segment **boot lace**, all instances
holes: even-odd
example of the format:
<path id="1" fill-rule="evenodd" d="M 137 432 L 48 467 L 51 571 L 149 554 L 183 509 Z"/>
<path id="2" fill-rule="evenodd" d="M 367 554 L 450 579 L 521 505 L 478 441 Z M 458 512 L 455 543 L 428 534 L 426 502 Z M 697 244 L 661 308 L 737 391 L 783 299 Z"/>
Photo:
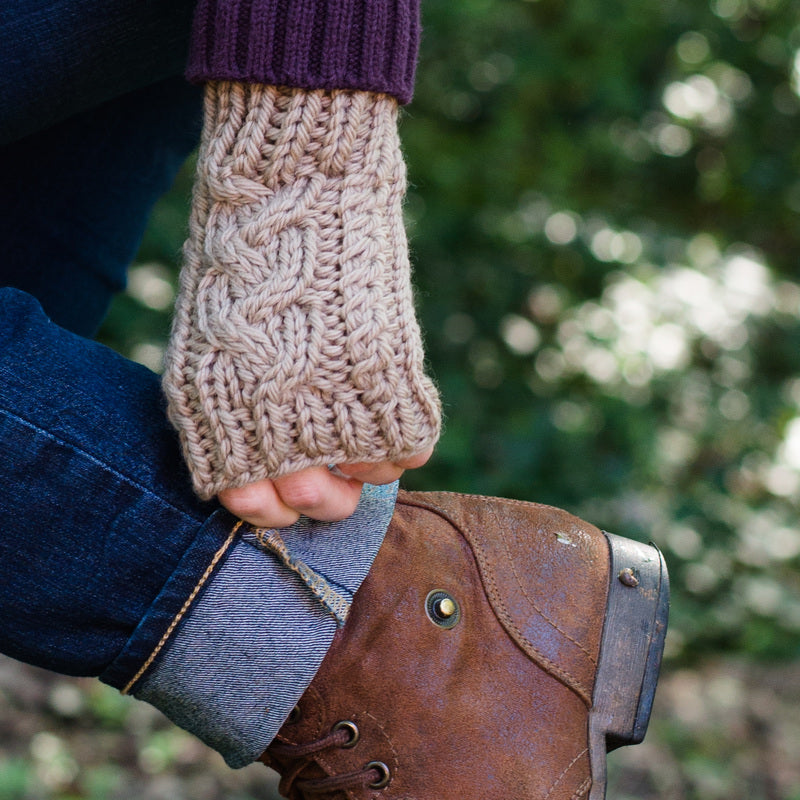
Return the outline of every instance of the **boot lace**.
<path id="1" fill-rule="evenodd" d="M 290 744 L 275 742 L 269 747 L 269 754 L 279 759 L 295 762 L 288 772 L 282 776 L 279 786 L 279 792 L 285 797 L 308 796 L 319 796 L 350 789 L 366 789 L 379 790 L 389 784 L 390 772 L 387 765 L 379 761 L 371 761 L 358 771 L 312 779 L 300 777 L 302 773 L 311 763 L 317 754 L 333 748 L 352 748 L 359 740 L 359 731 L 354 722 L 347 720 L 336 724 L 330 733 L 311 742 L 299 744 Z"/>

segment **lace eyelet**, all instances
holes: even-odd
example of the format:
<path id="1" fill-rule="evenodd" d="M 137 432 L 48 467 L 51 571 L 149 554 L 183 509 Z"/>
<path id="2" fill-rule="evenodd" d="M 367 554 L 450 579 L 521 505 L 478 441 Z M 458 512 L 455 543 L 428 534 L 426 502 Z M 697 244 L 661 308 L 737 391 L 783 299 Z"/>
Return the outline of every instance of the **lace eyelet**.
<path id="1" fill-rule="evenodd" d="M 302 717 L 302 712 L 297 704 L 292 710 L 286 720 L 286 724 L 295 724 L 299 722 Z"/>
<path id="2" fill-rule="evenodd" d="M 379 779 L 372 783 L 368 784 L 368 788 L 373 789 L 383 789 L 388 785 L 391 779 L 391 774 L 389 768 L 385 763 L 378 761 L 372 761 L 366 765 L 365 770 L 375 769 L 379 774 Z"/>
<path id="3" fill-rule="evenodd" d="M 349 741 L 339 746 L 346 749 L 348 749 L 353 747 L 359 742 L 360 734 L 358 727 L 354 722 L 347 720 L 337 722 L 333 727 L 332 732 L 343 730 L 347 730 L 350 736 Z"/>

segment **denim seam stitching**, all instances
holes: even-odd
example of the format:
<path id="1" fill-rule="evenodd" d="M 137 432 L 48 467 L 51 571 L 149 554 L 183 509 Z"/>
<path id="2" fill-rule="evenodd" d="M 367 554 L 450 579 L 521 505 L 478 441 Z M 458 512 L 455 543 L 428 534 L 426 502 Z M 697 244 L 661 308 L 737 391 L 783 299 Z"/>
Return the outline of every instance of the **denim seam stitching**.
<path id="1" fill-rule="evenodd" d="M 317 599 L 335 619 L 338 627 L 343 627 L 350 612 L 350 603 L 348 599 L 334 588 L 326 578 L 306 564 L 303 560 L 292 555 L 288 547 L 277 529 L 253 528 L 256 546 L 275 555 L 286 567 L 299 576 Z"/>
<path id="2" fill-rule="evenodd" d="M 215 554 L 205 571 L 179 611 L 175 616 L 164 634 L 147 659 L 130 681 L 121 689 L 121 694 L 126 695 L 147 671 L 170 638 L 172 634 L 192 604 L 194 600 L 214 570 L 219 561 L 230 546 L 243 522 L 239 520 L 233 528 L 225 541 Z"/>
<path id="3" fill-rule="evenodd" d="M 0 413 L 12 420 L 16 421 L 36 432 L 86 458 L 131 486 L 139 490 L 180 514 L 195 521 L 202 522 L 202 518 L 194 516 L 179 508 L 137 481 L 121 473 L 109 464 L 78 446 L 57 436 L 33 423 L 1 407 Z"/>

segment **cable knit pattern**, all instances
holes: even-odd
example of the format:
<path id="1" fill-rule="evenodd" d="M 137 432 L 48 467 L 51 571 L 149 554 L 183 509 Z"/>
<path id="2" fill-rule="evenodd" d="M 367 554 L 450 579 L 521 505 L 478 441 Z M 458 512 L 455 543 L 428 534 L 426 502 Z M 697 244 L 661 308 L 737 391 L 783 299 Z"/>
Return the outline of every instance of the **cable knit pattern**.
<path id="1" fill-rule="evenodd" d="M 322 464 L 393 461 L 416 454 L 433 445 L 439 435 L 440 413 L 437 391 L 424 373 L 421 337 L 414 313 L 406 238 L 401 210 L 406 174 L 397 134 L 397 101 L 389 96 L 357 91 L 314 91 L 220 82 L 206 86 L 206 114 L 190 227 L 164 381 L 171 419 L 178 429 L 197 493 L 207 499 L 224 489 Z"/>

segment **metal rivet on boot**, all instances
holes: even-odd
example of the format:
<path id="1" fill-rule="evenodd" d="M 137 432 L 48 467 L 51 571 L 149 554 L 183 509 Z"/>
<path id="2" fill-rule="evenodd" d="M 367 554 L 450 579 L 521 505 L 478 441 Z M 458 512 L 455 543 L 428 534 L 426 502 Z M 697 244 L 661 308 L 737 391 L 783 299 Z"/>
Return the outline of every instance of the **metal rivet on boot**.
<path id="1" fill-rule="evenodd" d="M 453 628 L 460 621 L 460 609 L 458 604 L 452 596 L 443 590 L 434 590 L 427 595 L 425 603 L 426 614 L 433 623 L 439 627 L 447 629 Z"/>
<path id="2" fill-rule="evenodd" d="M 620 582 L 624 585 L 633 588 L 637 587 L 639 584 L 639 580 L 636 576 L 633 569 L 628 567 L 621 570 L 618 576 Z"/>
<path id="3" fill-rule="evenodd" d="M 359 740 L 360 736 L 359 730 L 356 724 L 349 720 L 344 720 L 336 723 L 333 727 L 332 731 L 344 730 L 348 731 L 350 737 L 349 740 L 340 746 L 344 748 L 351 748 L 355 746 Z"/>
<path id="4" fill-rule="evenodd" d="M 381 789 L 385 787 L 389 784 L 391 777 L 389 768 L 384 762 L 374 761 L 368 763 L 364 769 L 375 769 L 380 775 L 379 779 L 372 783 L 368 784 L 368 787 L 372 789 Z"/>

